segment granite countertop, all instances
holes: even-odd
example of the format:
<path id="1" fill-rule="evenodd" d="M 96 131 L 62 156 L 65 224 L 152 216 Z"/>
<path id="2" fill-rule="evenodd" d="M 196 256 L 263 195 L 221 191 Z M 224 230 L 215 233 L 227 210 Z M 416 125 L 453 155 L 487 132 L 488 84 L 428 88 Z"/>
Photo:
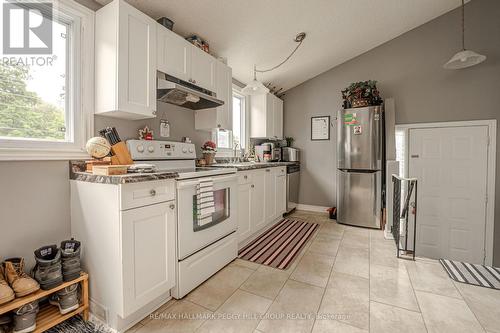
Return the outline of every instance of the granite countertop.
<path id="1" fill-rule="evenodd" d="M 166 171 L 150 173 L 129 173 L 121 175 L 113 175 L 109 176 L 101 175 L 95 175 L 86 171 L 85 161 L 70 161 L 70 179 L 73 180 L 104 184 L 113 184 L 117 185 L 121 184 L 134 183 L 149 181 L 169 179 L 174 179 L 179 176 L 177 172 Z"/>
<path id="2" fill-rule="evenodd" d="M 298 162 L 242 162 L 238 163 L 219 163 L 210 165 L 209 167 L 216 168 L 235 168 L 239 171 L 244 171 L 256 169 L 276 167 L 283 166 L 294 165 L 301 164 Z"/>

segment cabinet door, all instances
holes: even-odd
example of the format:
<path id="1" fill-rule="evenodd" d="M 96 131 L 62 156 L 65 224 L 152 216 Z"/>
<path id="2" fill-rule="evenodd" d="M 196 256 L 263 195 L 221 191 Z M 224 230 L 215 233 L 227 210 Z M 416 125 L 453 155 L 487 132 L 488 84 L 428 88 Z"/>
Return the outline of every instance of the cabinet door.
<path id="1" fill-rule="evenodd" d="M 167 292 L 175 285 L 175 208 L 174 201 L 128 210 L 121 213 L 121 251 L 123 270 L 123 304 L 121 316 L 126 317 L 155 299 L 160 295 Z"/>
<path id="2" fill-rule="evenodd" d="M 191 53 L 192 45 L 180 36 L 158 24 L 157 27 L 158 32 L 157 43 L 157 66 L 159 71 L 168 74 L 185 81 L 189 81 L 191 73 L 190 72 Z"/>
<path id="3" fill-rule="evenodd" d="M 118 110 L 145 116 L 150 118 L 156 110 L 156 37 L 156 22 L 148 16 L 142 13 L 131 6 L 124 2 L 120 2 L 119 13 L 118 40 L 118 69 L 117 73 L 118 101 Z"/>
<path id="4" fill-rule="evenodd" d="M 238 241 L 240 242 L 244 240 L 250 236 L 252 232 L 250 220 L 251 200 L 251 184 L 247 183 L 238 186 Z"/>
<path id="5" fill-rule="evenodd" d="M 277 218 L 281 216 L 285 213 L 286 209 L 286 172 L 284 168 L 280 168 L 279 172 L 277 172 L 275 177 L 276 197 L 276 214 L 275 218 Z"/>
<path id="6" fill-rule="evenodd" d="M 273 126 L 273 136 L 280 139 L 283 138 L 283 100 L 277 97 L 273 97 L 273 115 L 274 119 Z"/>
<path id="7" fill-rule="evenodd" d="M 250 199 L 251 201 L 251 206 L 250 219 L 252 227 L 252 233 L 262 228 L 266 225 L 265 212 L 265 172 L 262 170 L 257 170 L 252 174 L 251 193 Z"/>
<path id="8" fill-rule="evenodd" d="M 276 174 L 276 168 L 266 168 L 265 171 L 265 217 L 266 223 L 270 223 L 275 219 L 276 215 L 276 184 L 275 180 Z"/>
<path id="9" fill-rule="evenodd" d="M 216 127 L 221 128 L 228 130 L 232 130 L 232 69 L 221 62 L 217 61 L 217 98 L 224 101 L 224 105 L 217 108 L 217 122 Z"/>
<path id="10" fill-rule="evenodd" d="M 266 95 L 266 127 L 265 125 L 266 130 L 265 137 L 267 138 L 271 138 L 275 136 L 274 131 L 274 124 L 275 120 L 274 113 L 275 96 L 269 93 L 267 94 Z"/>
<path id="11" fill-rule="evenodd" d="M 191 47 L 191 79 L 194 84 L 198 86 L 214 92 L 216 91 L 216 59 L 207 53 L 196 47 Z"/>

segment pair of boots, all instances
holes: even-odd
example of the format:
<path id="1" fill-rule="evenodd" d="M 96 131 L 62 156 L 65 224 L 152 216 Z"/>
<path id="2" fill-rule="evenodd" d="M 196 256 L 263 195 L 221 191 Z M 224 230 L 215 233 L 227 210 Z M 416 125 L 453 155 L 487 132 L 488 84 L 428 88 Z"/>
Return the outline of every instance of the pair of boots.
<path id="1" fill-rule="evenodd" d="M 41 289 L 48 290 L 56 287 L 60 285 L 65 281 L 70 281 L 79 277 L 81 272 L 80 259 L 81 243 L 73 239 L 69 240 L 63 241 L 60 248 L 55 245 L 45 246 L 38 249 L 34 252 L 36 263 L 33 274 L 36 280 L 40 283 Z"/>
<path id="2" fill-rule="evenodd" d="M 38 301 L 34 301 L 23 306 L 13 311 L 13 318 L 7 315 L 0 316 L 0 333 L 10 332 L 9 327 L 12 321 L 13 323 L 13 333 L 26 333 L 33 332 L 36 328 L 36 317 L 39 310 Z"/>
<path id="3" fill-rule="evenodd" d="M 0 268 L 0 304 L 6 303 L 12 300 L 16 297 L 22 297 L 30 294 L 40 289 L 40 287 L 38 283 L 27 275 L 24 271 L 24 258 L 10 258 L 3 262 Z"/>

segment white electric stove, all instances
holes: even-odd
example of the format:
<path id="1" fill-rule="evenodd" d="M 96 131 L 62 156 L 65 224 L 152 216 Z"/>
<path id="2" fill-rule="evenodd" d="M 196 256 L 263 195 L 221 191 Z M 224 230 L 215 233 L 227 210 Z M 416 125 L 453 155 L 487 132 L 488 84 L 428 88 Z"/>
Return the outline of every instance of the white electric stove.
<path id="1" fill-rule="evenodd" d="M 128 148 L 135 163 L 153 164 L 161 171 L 167 170 L 176 172 L 180 175 L 176 180 L 177 222 L 177 273 L 176 286 L 172 291 L 172 296 L 180 299 L 231 261 L 237 257 L 237 182 L 236 169 L 230 168 L 199 168 L 195 166 L 196 153 L 194 144 L 164 141 L 127 140 Z M 196 216 L 196 204 L 197 187 L 201 179 L 208 177 L 213 180 L 213 188 L 215 211 L 212 215 L 212 222 L 207 224 L 199 225 Z"/>
<path id="2" fill-rule="evenodd" d="M 135 163 L 141 163 L 152 164 L 156 166 L 158 171 L 176 171 L 179 175 L 179 179 L 199 178 L 203 177 L 236 173 L 237 169 L 229 168 L 220 169 L 216 168 L 198 167 L 195 166 L 196 154 L 195 145 L 191 143 L 174 142 L 168 141 L 144 140 L 128 140 L 127 143 L 128 148 Z"/>

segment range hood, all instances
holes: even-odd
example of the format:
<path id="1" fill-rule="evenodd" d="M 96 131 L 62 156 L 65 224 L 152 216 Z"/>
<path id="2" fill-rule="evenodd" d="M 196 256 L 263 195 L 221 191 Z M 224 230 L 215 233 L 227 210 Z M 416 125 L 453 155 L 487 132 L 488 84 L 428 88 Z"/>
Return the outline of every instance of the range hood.
<path id="1" fill-rule="evenodd" d="M 157 72 L 157 100 L 161 102 L 168 103 L 195 110 L 214 108 L 218 107 L 224 104 L 224 102 L 215 98 L 216 94 L 212 92 L 185 81 L 176 78 L 161 72 Z"/>

